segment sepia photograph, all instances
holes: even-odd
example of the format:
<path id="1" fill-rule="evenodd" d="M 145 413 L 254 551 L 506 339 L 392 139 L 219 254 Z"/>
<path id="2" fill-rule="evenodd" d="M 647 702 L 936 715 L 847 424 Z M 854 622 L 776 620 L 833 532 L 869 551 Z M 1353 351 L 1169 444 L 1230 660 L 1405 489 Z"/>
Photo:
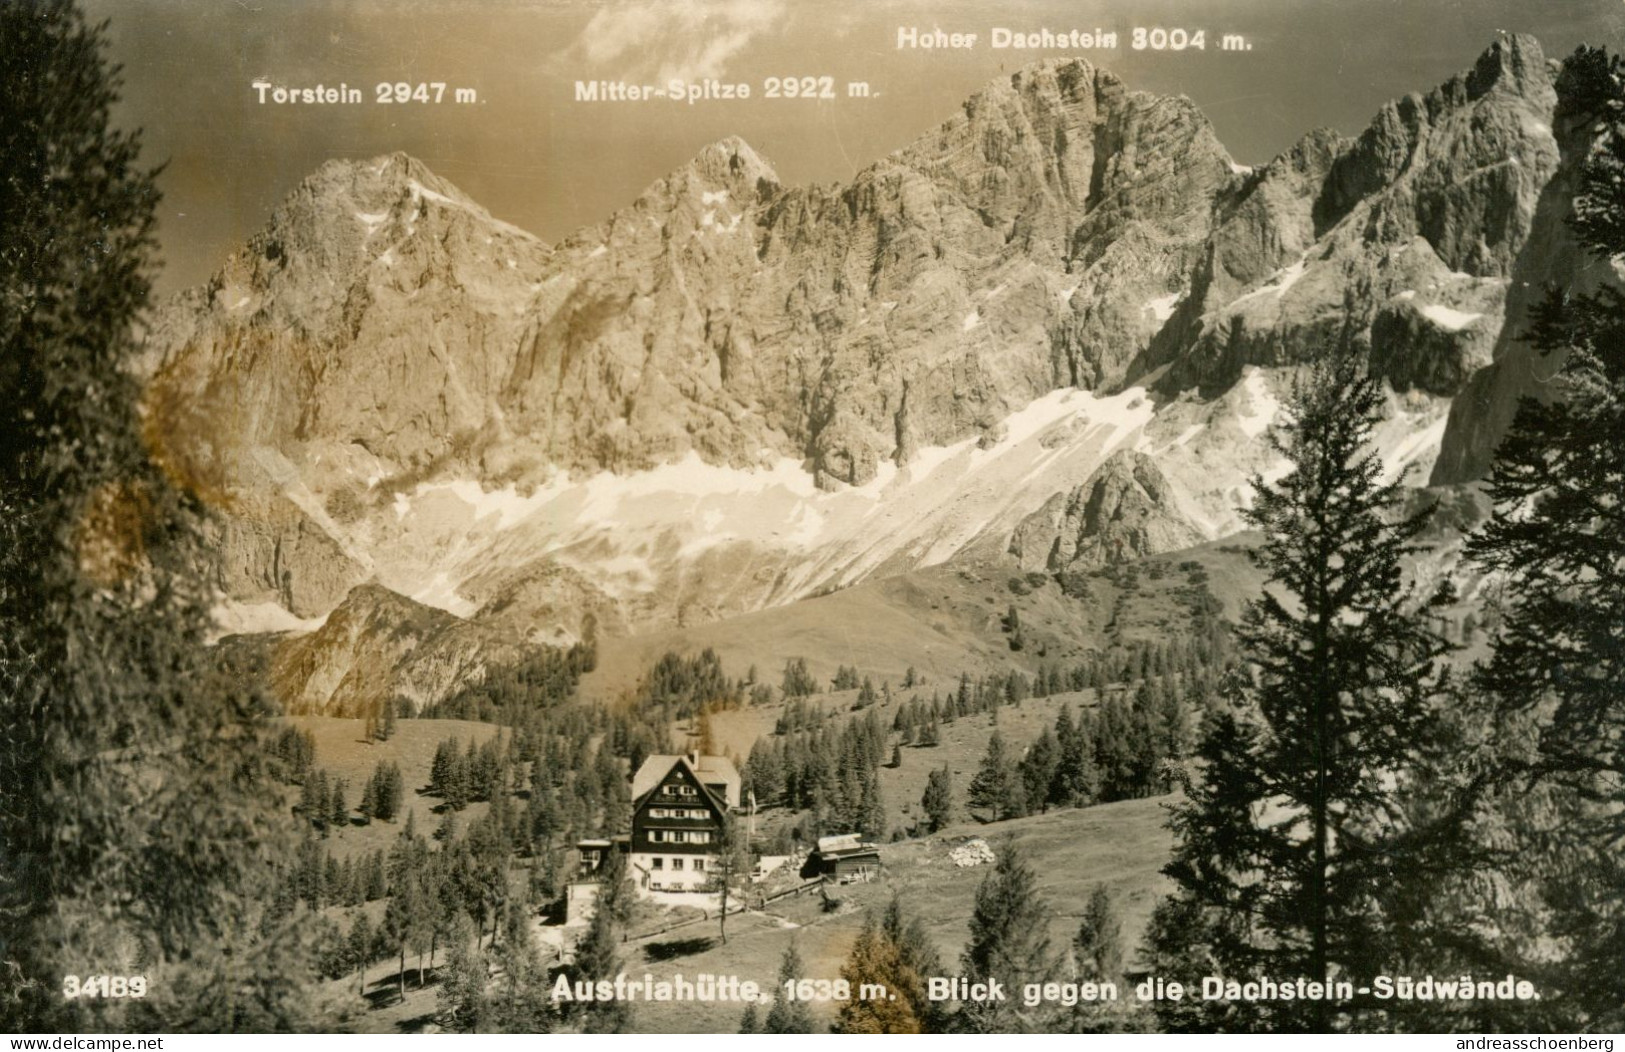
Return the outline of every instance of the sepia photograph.
<path id="1" fill-rule="evenodd" d="M 168 1036 L 595 1034 L 1120 1034 L 1182 1047 L 1219 1034 L 1453 1035 L 1449 1048 L 1607 1049 L 1625 1020 L 1625 4 L 1611 0 L 0 0 L 0 1025 L 14 1049 L 163 1049 Z"/>

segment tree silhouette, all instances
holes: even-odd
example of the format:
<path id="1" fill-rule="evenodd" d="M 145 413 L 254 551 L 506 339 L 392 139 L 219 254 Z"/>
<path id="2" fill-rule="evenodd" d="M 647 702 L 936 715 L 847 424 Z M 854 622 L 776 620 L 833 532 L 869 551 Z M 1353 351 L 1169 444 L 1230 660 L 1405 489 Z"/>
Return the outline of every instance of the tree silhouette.
<path id="1" fill-rule="evenodd" d="M 306 1024 L 304 953 L 274 961 L 248 948 L 255 939 L 297 945 L 299 937 L 261 926 L 261 904 L 274 900 L 275 861 L 292 855 L 288 816 L 264 803 L 274 795 L 253 721 L 260 704 L 241 680 L 216 671 L 203 657 L 209 555 L 199 542 L 199 506 L 188 489 L 201 481 L 149 458 L 138 408 L 136 331 L 148 305 L 153 264 L 154 174 L 141 166 L 139 139 L 110 125 L 120 79 L 105 57 L 105 35 L 66 0 L 0 5 L 0 437 L 0 745 L 0 972 L 11 995 L 0 1000 L 7 1030 L 224 1030 L 259 1025 L 292 1030 Z M 107 972 L 147 973 L 152 993 L 140 1001 L 61 997 L 61 979 L 92 961 Z M 225 1001 L 208 993 L 223 975 L 236 993 Z"/>
<path id="2" fill-rule="evenodd" d="M 793 937 L 782 956 L 774 1002 L 764 1021 L 763 1032 L 768 1034 L 813 1033 L 813 1022 L 806 1002 L 788 997 L 786 993 L 786 983 L 806 978 L 804 967 Z"/>
<path id="3" fill-rule="evenodd" d="M 837 1032 L 849 1034 L 901 1034 L 922 1032 L 922 1023 L 914 1008 L 925 982 L 903 959 L 900 949 L 871 916 L 866 916 L 864 924 L 841 970 L 841 976 L 848 981 L 855 996 L 839 1005 Z M 888 992 L 886 997 L 862 998 L 855 995 L 866 984 L 877 984 Z"/>
<path id="4" fill-rule="evenodd" d="M 1625 293 L 1605 283 L 1594 292 L 1553 291 L 1535 313 L 1528 339 L 1558 368 L 1542 399 L 1524 398 L 1495 458 L 1488 485 L 1492 517 L 1469 543 L 1469 556 L 1501 579 L 1500 623 L 1491 636 L 1492 654 L 1475 673 L 1474 685 L 1490 700 L 1503 734 L 1500 820 L 1518 835 L 1505 872 L 1523 873 L 1552 917 L 1546 936 L 1565 948 L 1567 959 L 1541 976 L 1573 1013 L 1548 1028 L 1619 1030 L 1625 1022 L 1625 864 L 1618 849 L 1625 837 L 1625 655 L 1621 632 L 1625 619 L 1625 396 Z M 1581 48 L 1565 64 L 1559 80 L 1559 113 L 1590 149 L 1570 223 L 1592 266 L 1625 259 L 1625 65 L 1598 49 Z"/>
<path id="5" fill-rule="evenodd" d="M 953 812 L 952 787 L 952 778 L 948 768 L 944 766 L 929 773 L 921 804 L 926 817 L 927 832 L 934 833 L 951 823 Z"/>
<path id="6" fill-rule="evenodd" d="M 977 889 L 968 942 L 961 956 L 961 970 L 970 981 L 999 980 L 1009 992 L 1019 990 L 1026 984 L 1050 981 L 1058 974 L 1059 961 L 1047 934 L 1052 913 L 1037 888 L 1037 875 L 1017 844 L 1008 842 L 999 848 L 995 865 Z M 961 1029 L 971 1032 L 1041 1032 L 1045 1029 L 1042 1016 L 1023 1009 L 1018 1000 L 1010 1002 L 971 1002 L 964 1005 L 957 1016 Z"/>
<path id="7" fill-rule="evenodd" d="M 1197 930 L 1174 933 L 1229 975 L 1300 975 L 1315 982 L 1369 975 L 1400 953 L 1398 933 L 1384 905 L 1406 881 L 1405 863 L 1419 864 L 1429 834 L 1406 808 L 1443 753 L 1440 657 L 1448 647 L 1405 580 L 1402 567 L 1425 518 L 1399 514 L 1403 496 L 1369 443 L 1384 406 L 1382 390 L 1352 357 L 1336 354 L 1299 377 L 1288 401 L 1288 423 L 1271 431 L 1271 444 L 1292 466 L 1279 481 L 1253 480 L 1258 497 L 1246 517 L 1264 536 L 1255 557 L 1268 576 L 1264 594 L 1248 606 L 1239 633 L 1245 672 L 1233 683 L 1230 708 L 1215 716 L 1200 752 L 1205 777 L 1173 817 L 1180 844 L 1166 872 L 1199 908 Z M 1232 1013 L 1258 1012 L 1251 1024 L 1322 1031 L 1344 1025 L 1343 1007 L 1321 1000 L 1228 1006 Z"/>
<path id="8" fill-rule="evenodd" d="M 1111 895 L 1103 885 L 1097 885 L 1091 893 L 1074 944 L 1080 976 L 1097 981 L 1116 981 L 1122 975 L 1124 960 L 1121 927 L 1121 922 Z"/>
<path id="9" fill-rule="evenodd" d="M 718 852 L 711 862 L 711 883 L 719 895 L 719 935 L 724 945 L 727 941 L 726 926 L 731 900 L 742 900 L 749 893 L 751 866 L 749 838 L 737 819 L 725 816 Z"/>

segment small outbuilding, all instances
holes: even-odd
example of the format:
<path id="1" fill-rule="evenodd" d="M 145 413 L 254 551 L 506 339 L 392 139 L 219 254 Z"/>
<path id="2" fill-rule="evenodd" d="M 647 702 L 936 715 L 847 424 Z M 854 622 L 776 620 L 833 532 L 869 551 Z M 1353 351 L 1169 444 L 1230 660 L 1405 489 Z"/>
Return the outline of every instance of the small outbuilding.
<path id="1" fill-rule="evenodd" d="M 802 877 L 808 879 L 819 877 L 834 883 L 868 882 L 878 876 L 882 865 L 878 846 L 861 840 L 859 833 L 819 838 L 815 851 L 809 854 L 801 873 Z"/>

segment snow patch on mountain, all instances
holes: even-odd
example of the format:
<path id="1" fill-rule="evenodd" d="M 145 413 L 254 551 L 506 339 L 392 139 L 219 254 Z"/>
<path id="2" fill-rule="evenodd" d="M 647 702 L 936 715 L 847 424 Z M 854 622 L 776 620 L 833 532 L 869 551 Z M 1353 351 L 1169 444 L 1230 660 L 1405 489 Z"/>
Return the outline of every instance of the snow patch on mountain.
<path id="1" fill-rule="evenodd" d="M 564 471 L 526 494 L 509 487 L 490 491 L 471 478 L 424 483 L 393 496 L 394 516 L 371 520 L 369 542 L 381 583 L 418 601 L 467 617 L 493 582 L 542 560 L 570 567 L 608 595 L 646 594 L 681 579 L 699 558 L 754 559 L 773 571 L 745 607 L 789 601 L 823 588 L 853 583 L 883 568 L 939 564 L 991 529 L 1010 527 L 1062 483 L 1080 482 L 1113 451 L 1138 436 L 1154 416 L 1154 404 L 1141 388 L 1105 398 L 1074 388 L 1054 392 L 1007 416 L 994 430 L 997 440 L 924 447 L 902 469 L 887 461 L 865 485 L 820 490 L 802 462 L 782 457 L 756 470 L 706 464 L 697 454 L 645 471 L 623 475 L 601 472 L 577 478 Z"/>
<path id="2" fill-rule="evenodd" d="M 1167 480 L 1170 502 L 1208 538 L 1240 529 L 1239 510 L 1252 498 L 1251 475 L 1279 476 L 1286 466 L 1263 442 L 1237 443 L 1237 432 L 1255 440 L 1279 417 L 1278 374 L 1251 367 L 1229 393 L 1209 402 L 1184 397 L 1160 404 L 1140 386 L 1107 397 L 1071 387 L 1052 392 L 1005 416 L 980 438 L 919 448 L 901 468 L 888 460 L 861 486 L 818 487 L 804 462 L 781 456 L 751 470 L 709 464 L 696 455 L 630 474 L 558 472 L 534 489 L 491 488 L 470 477 L 423 482 L 387 497 L 395 514 L 364 519 L 351 533 L 327 519 L 349 551 L 365 551 L 379 584 L 460 617 L 482 616 L 486 605 L 554 566 L 600 601 L 618 604 L 636 625 L 669 619 L 674 595 L 699 592 L 712 613 L 774 606 L 877 576 L 943 563 L 984 543 L 1002 548 L 1020 523 L 1057 494 L 1085 484 L 1115 452 L 1128 448 L 1149 454 Z M 1391 420 L 1377 437 L 1387 465 L 1429 467 L 1444 429 L 1446 400 L 1395 399 Z M 579 632 L 580 624 L 558 621 L 562 606 L 553 601 L 523 617 L 537 630 Z M 260 611 L 252 622 L 300 632 L 304 625 Z"/>
<path id="3" fill-rule="evenodd" d="M 1307 261 L 1300 258 L 1296 263 L 1272 274 L 1263 286 L 1236 299 L 1230 305 L 1232 310 L 1239 306 L 1264 298 L 1280 299 L 1303 277 L 1307 269 Z"/>
<path id="4" fill-rule="evenodd" d="M 271 633 L 308 633 L 322 627 L 327 617 L 299 618 L 277 603 L 268 601 L 247 603 L 220 596 L 212 607 L 211 614 L 214 627 L 210 643 L 226 636 Z"/>
<path id="5" fill-rule="evenodd" d="M 1428 304 L 1419 308 L 1422 315 L 1442 328 L 1452 331 L 1459 331 L 1483 317 L 1482 313 L 1461 311 L 1450 307 L 1438 304 Z"/>
<path id="6" fill-rule="evenodd" d="M 1414 393 L 1402 396 L 1389 392 L 1389 413 L 1374 435 L 1374 441 L 1382 456 L 1385 479 L 1389 481 L 1408 480 L 1409 484 L 1420 485 L 1426 481 L 1439 454 L 1448 420 L 1449 400 L 1423 397 Z"/>
<path id="7" fill-rule="evenodd" d="M 1172 317 L 1176 306 L 1183 297 L 1183 293 L 1174 293 L 1161 297 L 1155 298 L 1147 302 L 1146 308 L 1159 323 L 1165 323 Z"/>
<path id="8" fill-rule="evenodd" d="M 1281 408 L 1281 404 L 1270 389 L 1263 370 L 1251 366 L 1245 373 L 1241 386 L 1249 405 L 1247 412 L 1235 419 L 1240 430 L 1250 438 L 1257 438 L 1263 435 L 1274 422 Z"/>

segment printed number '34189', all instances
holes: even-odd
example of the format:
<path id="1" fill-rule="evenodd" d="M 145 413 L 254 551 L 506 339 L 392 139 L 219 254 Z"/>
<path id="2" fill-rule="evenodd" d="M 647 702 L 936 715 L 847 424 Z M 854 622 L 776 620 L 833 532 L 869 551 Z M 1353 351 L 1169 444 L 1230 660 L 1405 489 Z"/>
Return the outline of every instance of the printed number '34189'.
<path id="1" fill-rule="evenodd" d="M 63 996 L 68 999 L 83 997 L 134 998 L 144 998 L 147 992 L 147 980 L 145 976 L 117 976 L 101 975 L 82 977 L 75 975 L 66 975 L 63 981 Z"/>

